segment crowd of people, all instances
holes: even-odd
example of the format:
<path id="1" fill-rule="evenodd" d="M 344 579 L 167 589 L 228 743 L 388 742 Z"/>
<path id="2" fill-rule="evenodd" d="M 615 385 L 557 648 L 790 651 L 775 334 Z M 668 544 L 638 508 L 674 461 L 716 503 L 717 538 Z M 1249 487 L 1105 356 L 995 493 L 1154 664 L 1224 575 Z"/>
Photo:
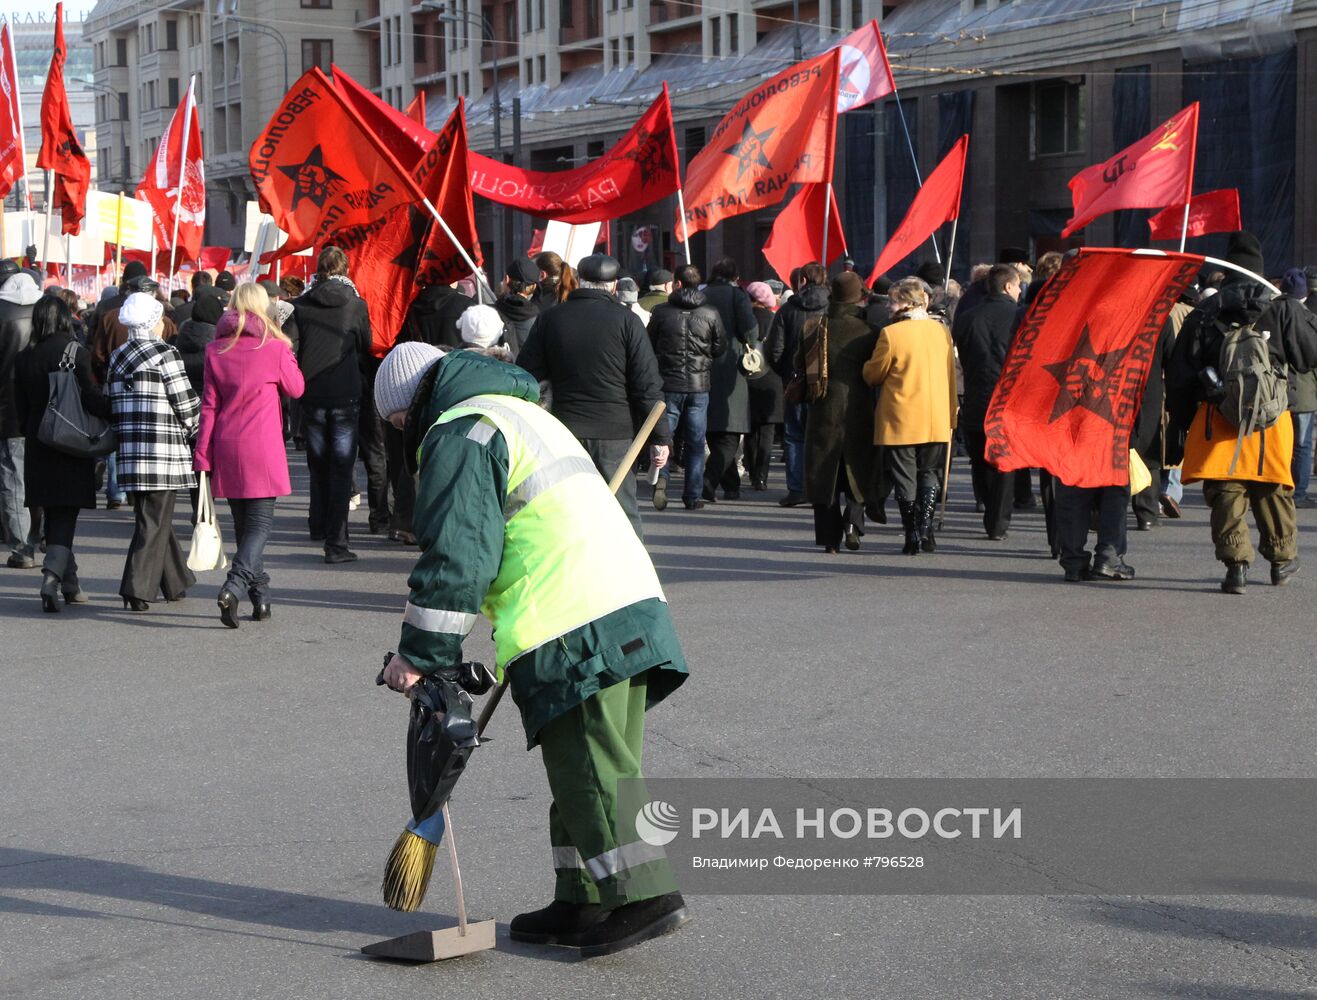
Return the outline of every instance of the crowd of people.
<path id="1" fill-rule="evenodd" d="M 830 271 L 817 262 L 796 269 L 789 282 L 744 280 L 734 259 L 628 276 L 613 257 L 594 253 L 572 268 L 553 252 L 511 260 L 493 303 L 486 303 L 472 280 L 422 289 L 394 338 L 377 336 L 342 249 L 325 248 L 309 287 L 296 278 L 237 285 L 230 273 L 196 272 L 188 290 L 169 294 L 137 263 L 91 307 L 10 260 L 0 261 L 0 534 L 13 569 L 41 568 L 44 610 L 84 601 L 74 551 L 79 511 L 95 507 L 102 483 L 108 510 L 131 503 L 135 522 L 119 587 L 126 609 L 145 613 L 156 600 L 181 601 L 196 582 L 174 527 L 176 496 L 187 489 L 195 520 L 202 472 L 211 496 L 228 500 L 236 549 L 216 601 L 223 624 L 236 629 L 244 596 L 256 622 L 271 618 L 270 580 L 262 560 L 278 498 L 290 495 L 289 450 L 304 450 L 309 479 L 306 531 L 332 565 L 353 561 L 348 515 L 364 499 L 369 530 L 405 545 L 417 544 L 415 442 L 388 408 L 408 367 L 402 355 L 382 379 L 379 342 L 473 352 L 516 367 L 540 384 L 539 404 L 564 424 L 607 480 L 652 409 L 664 409 L 639 466 L 650 475 L 652 509 L 666 511 L 674 476 L 681 476 L 681 506 L 690 511 L 767 489 L 774 446 L 780 439 L 787 482 L 782 507 L 811 506 L 816 544 L 827 554 L 859 549 L 868 525 L 888 523 L 887 501 L 895 495 L 903 555 L 937 552 L 936 527 L 954 452 L 968 455 L 974 499 L 988 540 L 1006 539 L 1014 511 L 1043 504 L 1049 545 L 1067 581 L 1131 579 L 1126 526 L 1151 531 L 1163 517 L 1178 518 L 1185 484 L 1203 481 L 1217 558 L 1227 567 L 1222 590 L 1242 594 L 1254 553 L 1245 514 L 1252 510 L 1273 584 L 1285 585 L 1298 569 L 1296 508 L 1309 508 L 1317 393 L 1317 320 L 1305 305 L 1317 271 L 1291 268 L 1278 279 L 1279 297 L 1257 279 L 1267 273 L 1256 238 L 1237 232 L 1225 260 L 1241 270 L 1207 268 L 1174 308 L 1161 338 L 1130 444 L 1151 472 L 1152 484 L 1131 496 L 1130 487 L 1077 488 L 1040 469 L 1002 473 L 988 459 L 984 420 L 1013 337 L 1028 306 L 1062 265 L 1062 255 L 1003 250 L 997 263 L 977 265 L 963 288 L 930 261 L 911 276 L 867 288 L 847 259 Z M 1222 346 L 1240 329 L 1264 330 L 1271 364 L 1288 379 L 1288 418 L 1240 435 L 1219 406 Z M 55 371 L 73 371 L 87 413 L 110 421 L 118 447 L 102 460 L 68 454 L 42 441 L 38 431 Z M 616 496 L 637 535 L 643 537 L 639 478 L 627 476 Z"/>

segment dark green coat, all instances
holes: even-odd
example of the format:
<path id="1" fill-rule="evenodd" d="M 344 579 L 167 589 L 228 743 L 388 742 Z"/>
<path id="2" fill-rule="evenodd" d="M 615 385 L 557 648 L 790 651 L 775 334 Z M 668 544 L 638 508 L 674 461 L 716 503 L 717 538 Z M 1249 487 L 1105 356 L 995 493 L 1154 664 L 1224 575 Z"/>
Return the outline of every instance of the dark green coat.
<path id="1" fill-rule="evenodd" d="M 848 491 L 856 500 L 862 501 L 871 478 L 873 455 L 873 401 L 871 391 L 862 378 L 862 366 L 872 353 L 878 336 L 865 320 L 862 305 L 833 303 L 828 307 L 828 388 L 826 396 L 808 404 L 805 441 L 805 494 L 811 504 L 832 504 L 837 492 L 839 469 L 844 458 L 850 480 Z M 797 350 L 796 369 L 803 371 L 807 354 L 818 334 L 811 328 L 802 338 Z"/>
<path id="2" fill-rule="evenodd" d="M 407 416 L 403 443 L 408 464 L 419 476 L 412 524 L 421 551 L 409 578 L 409 607 L 476 616 L 499 570 L 504 551 L 509 452 L 501 433 L 475 440 L 468 435 L 480 418 L 466 415 L 434 427 L 444 411 L 475 395 L 494 394 L 538 402 L 538 386 L 533 377 L 521 369 L 471 351 L 461 350 L 447 354 L 423 377 Z M 534 746 L 544 725 L 610 685 L 652 670 L 647 689 L 647 708 L 657 704 L 685 680 L 687 669 L 666 604 L 657 598 L 624 606 L 521 656 L 507 666 L 512 697 L 520 709 L 529 746 Z M 422 620 L 404 618 L 398 650 L 420 671 L 427 674 L 461 662 L 464 632 L 427 628 Z"/>

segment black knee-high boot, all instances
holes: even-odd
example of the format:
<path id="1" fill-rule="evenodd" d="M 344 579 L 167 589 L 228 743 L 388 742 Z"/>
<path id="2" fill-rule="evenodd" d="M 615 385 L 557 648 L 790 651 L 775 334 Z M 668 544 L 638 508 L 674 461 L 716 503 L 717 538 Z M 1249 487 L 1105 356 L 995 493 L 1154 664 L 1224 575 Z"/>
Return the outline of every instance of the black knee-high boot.
<path id="1" fill-rule="evenodd" d="M 898 503 L 905 535 L 905 542 L 901 553 L 908 555 L 917 555 L 920 548 L 920 536 L 917 518 L 917 507 L 915 501 L 898 498 Z"/>
<path id="2" fill-rule="evenodd" d="M 938 491 L 936 487 L 923 487 L 918 492 L 916 503 L 916 511 L 918 531 L 921 547 L 924 552 L 932 553 L 936 551 L 936 545 L 934 536 L 933 523 L 937 507 Z"/>

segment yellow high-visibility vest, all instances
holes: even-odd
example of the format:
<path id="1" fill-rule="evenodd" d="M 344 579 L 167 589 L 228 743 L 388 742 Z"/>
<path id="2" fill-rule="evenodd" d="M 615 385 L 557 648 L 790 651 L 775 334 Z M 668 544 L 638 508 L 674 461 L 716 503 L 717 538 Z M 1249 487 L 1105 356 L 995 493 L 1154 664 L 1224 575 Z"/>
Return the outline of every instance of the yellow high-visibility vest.
<path id="1" fill-rule="evenodd" d="M 665 599 L 649 555 L 587 452 L 563 424 L 532 402 L 509 396 L 491 394 L 472 397 L 443 412 L 434 427 L 471 415 L 482 418 L 466 436 L 483 444 L 501 431 L 509 452 L 508 490 L 504 508 L 506 527 L 500 569 L 480 609 L 493 625 L 498 672 L 520 656 L 623 607 L 651 598 Z"/>

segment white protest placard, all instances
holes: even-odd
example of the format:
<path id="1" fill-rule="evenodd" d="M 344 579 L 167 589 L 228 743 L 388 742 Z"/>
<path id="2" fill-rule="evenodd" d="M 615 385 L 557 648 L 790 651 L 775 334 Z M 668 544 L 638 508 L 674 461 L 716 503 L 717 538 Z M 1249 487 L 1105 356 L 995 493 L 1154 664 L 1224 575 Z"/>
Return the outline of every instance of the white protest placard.
<path id="1" fill-rule="evenodd" d="M 255 249 L 261 224 L 269 224 L 271 233 L 261 253 L 267 253 L 283 246 L 288 236 L 276 226 L 272 217 L 260 211 L 259 202 L 249 201 L 246 205 L 244 251 L 251 254 Z M 293 255 L 298 256 L 310 256 L 312 252 L 310 247 Z"/>
<path id="2" fill-rule="evenodd" d="M 4 211 L 3 216 L 3 231 L 4 253 L 10 257 L 18 257 L 23 255 L 27 247 L 35 245 L 44 220 L 43 214 L 29 211 Z"/>
<path id="3" fill-rule="evenodd" d="M 580 259 L 593 253 L 599 237 L 601 223 L 594 223 L 575 225 L 551 220 L 547 224 L 541 250 L 555 252 L 575 270 Z"/>
<path id="4" fill-rule="evenodd" d="M 101 267 L 105 264 L 105 243 L 92 232 L 93 227 L 84 226 L 80 233 L 66 238 L 61 231 L 62 224 L 59 215 L 55 214 L 51 219 L 48 243 L 41 244 L 47 248 L 48 256 L 46 263 L 63 266 L 67 264 Z"/>

